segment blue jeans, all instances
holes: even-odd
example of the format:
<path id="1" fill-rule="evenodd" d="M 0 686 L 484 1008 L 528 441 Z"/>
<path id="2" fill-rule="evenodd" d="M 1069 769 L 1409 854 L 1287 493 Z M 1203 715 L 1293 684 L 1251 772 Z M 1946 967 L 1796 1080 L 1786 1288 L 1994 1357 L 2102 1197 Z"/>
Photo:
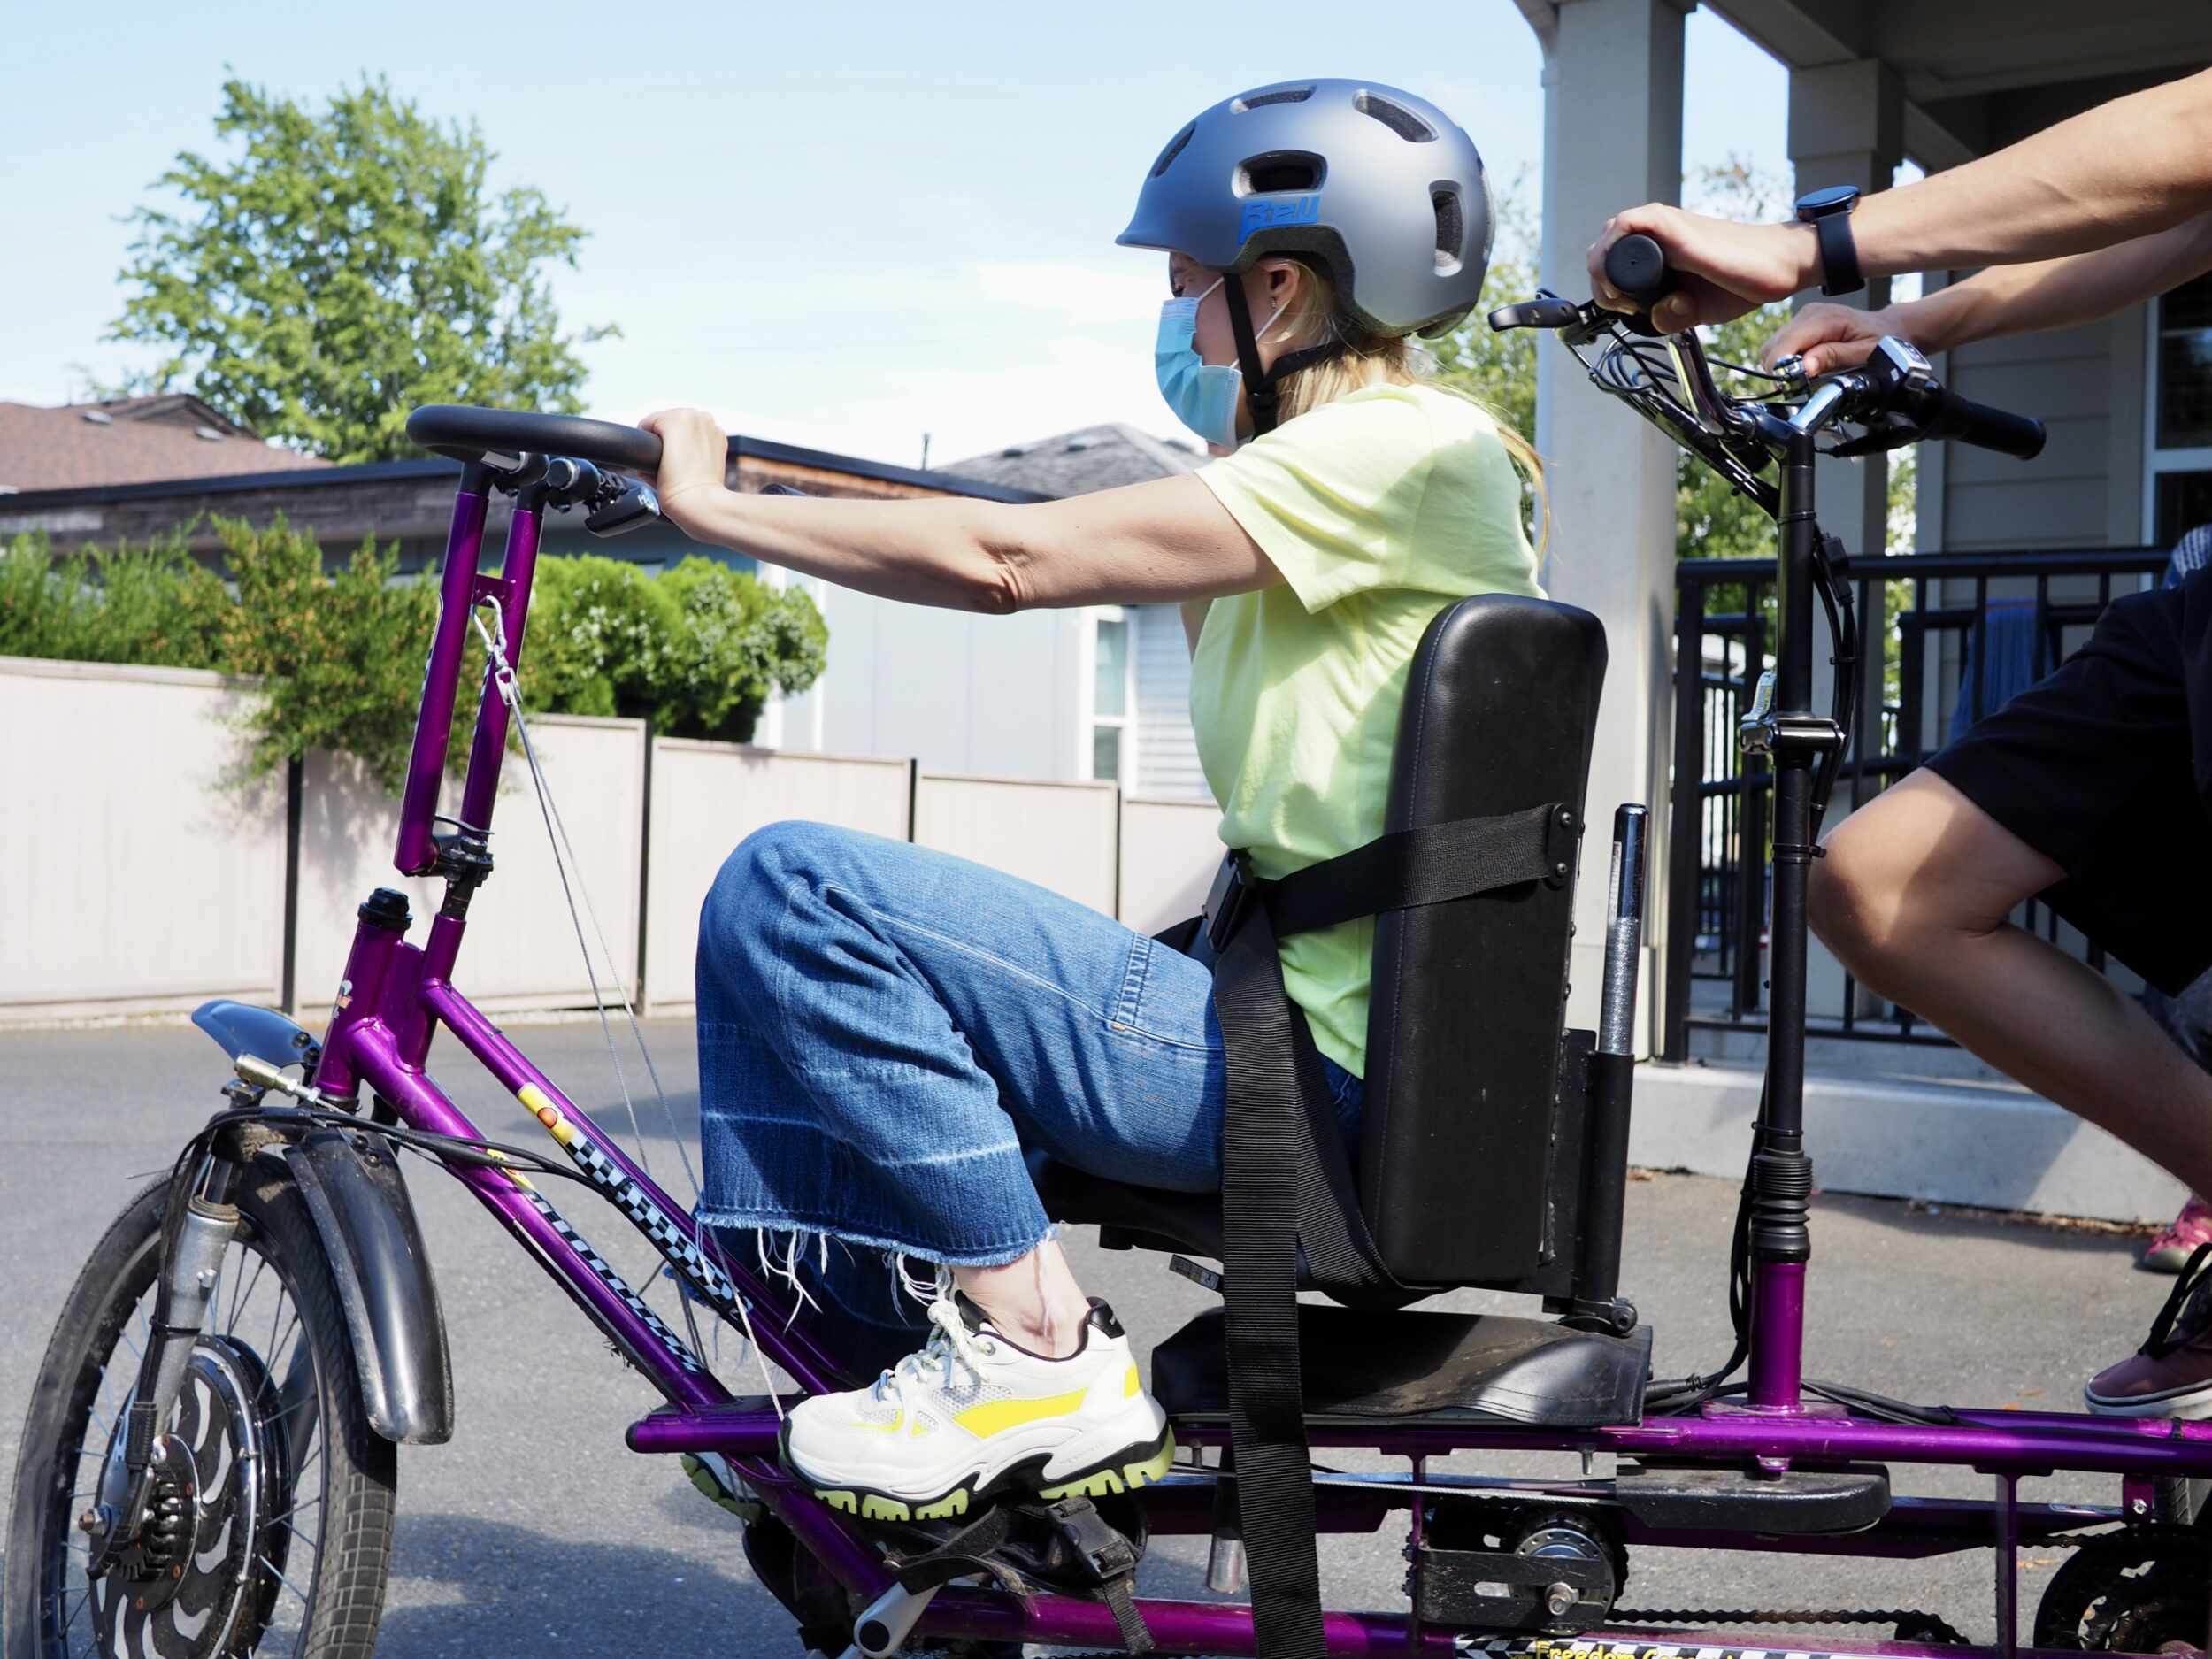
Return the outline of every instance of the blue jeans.
<path id="1" fill-rule="evenodd" d="M 1117 1181 L 1190 1193 L 1218 1188 L 1225 1071 L 1207 968 L 1090 909 L 1014 877 L 930 849 L 826 826 L 787 821 L 753 833 L 727 859 L 703 907 L 696 973 L 705 1222 L 742 1236 L 732 1243 L 798 1274 L 833 1349 L 868 1366 L 910 1348 L 919 1314 L 883 1253 L 930 1263 L 986 1266 L 1014 1261 L 1051 1235 L 1025 1160 L 1040 1156 Z M 1359 1080 L 1325 1061 L 1341 1127 L 1356 1143 L 1362 1094 Z"/>

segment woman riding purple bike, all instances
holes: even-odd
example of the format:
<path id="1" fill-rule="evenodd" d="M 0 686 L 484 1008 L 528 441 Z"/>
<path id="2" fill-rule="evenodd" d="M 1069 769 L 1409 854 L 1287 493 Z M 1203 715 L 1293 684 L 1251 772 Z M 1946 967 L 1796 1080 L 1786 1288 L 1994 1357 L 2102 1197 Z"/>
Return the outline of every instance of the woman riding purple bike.
<path id="1" fill-rule="evenodd" d="M 726 489 L 724 434 L 698 411 L 658 414 L 662 507 L 694 538 L 888 598 L 1002 614 L 1039 606 L 1180 602 L 1192 643 L 1193 725 L 1226 842 L 1271 879 L 1363 845 L 1379 833 L 1408 665 L 1430 619 L 1463 595 L 1540 592 L 1523 511 L 1534 456 L 1477 403 L 1426 382 L 1415 339 L 1459 324 L 1480 295 L 1493 228 L 1481 159 L 1468 135 L 1432 104 L 1387 88 L 1327 79 L 1257 88 L 1210 108 L 1171 138 L 1148 174 L 1121 244 L 1165 251 L 1169 285 L 1155 353 L 1159 387 L 1173 411 L 1218 458 L 1194 474 L 1048 504 L 791 502 Z M 792 1413 L 786 1456 L 816 1491 L 874 1516 L 958 1513 L 990 1487 L 1103 1491 L 1164 1471 L 1172 1442 L 1110 1310 L 1079 1287 L 1031 1181 L 1027 1156 L 1164 1190 L 1210 1191 L 1221 1183 L 1225 1067 L 1208 967 L 1081 906 L 991 870 L 917 847 L 796 822 L 752 835 L 730 857 L 703 907 L 697 970 L 707 1221 L 755 1235 L 749 1247 L 801 1284 L 844 1348 L 896 1361 L 870 1386 L 808 1399 Z M 1280 952 L 1286 987 L 1312 1027 L 1340 1125 L 1356 1141 L 1367 1029 L 1371 918 L 1290 939 Z M 927 1343 L 914 1351 L 918 1328 L 902 1285 L 930 1284 Z"/>

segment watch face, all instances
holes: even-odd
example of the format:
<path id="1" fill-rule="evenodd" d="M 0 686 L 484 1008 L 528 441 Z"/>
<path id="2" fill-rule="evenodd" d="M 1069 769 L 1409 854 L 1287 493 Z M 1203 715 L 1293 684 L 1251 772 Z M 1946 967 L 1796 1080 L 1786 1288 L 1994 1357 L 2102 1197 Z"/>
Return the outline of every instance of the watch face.
<path id="1" fill-rule="evenodd" d="M 1796 204 L 1797 211 L 1801 218 L 1849 208 L 1861 195 L 1856 187 L 1843 185 L 1809 191 L 1799 198 Z"/>

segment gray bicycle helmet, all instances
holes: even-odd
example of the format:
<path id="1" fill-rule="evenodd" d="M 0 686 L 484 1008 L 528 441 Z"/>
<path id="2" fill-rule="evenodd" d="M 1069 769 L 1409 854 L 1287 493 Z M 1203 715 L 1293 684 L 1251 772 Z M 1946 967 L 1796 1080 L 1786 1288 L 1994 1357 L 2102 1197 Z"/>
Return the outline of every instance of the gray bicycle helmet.
<path id="1" fill-rule="evenodd" d="M 1183 252 L 1209 268 L 1241 273 L 1263 256 L 1302 256 L 1328 272 L 1344 311 L 1368 331 L 1385 335 L 1445 334 L 1474 309 L 1484 283 L 1494 227 L 1483 161 L 1469 134 L 1432 103 L 1386 85 L 1341 79 L 1315 79 L 1260 87 L 1213 105 L 1179 132 L 1159 153 L 1118 244 Z"/>

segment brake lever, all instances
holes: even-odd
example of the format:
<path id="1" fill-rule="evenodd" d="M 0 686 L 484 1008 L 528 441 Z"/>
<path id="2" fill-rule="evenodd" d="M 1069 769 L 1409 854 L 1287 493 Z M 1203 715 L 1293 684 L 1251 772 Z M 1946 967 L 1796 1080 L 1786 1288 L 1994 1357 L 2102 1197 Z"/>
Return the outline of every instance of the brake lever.
<path id="1" fill-rule="evenodd" d="M 1560 329 L 1571 327 L 1585 320 L 1584 313 L 1587 307 L 1555 295 L 1540 292 L 1538 297 L 1495 308 L 1486 315 L 1489 326 L 1494 333 L 1525 327 Z"/>

